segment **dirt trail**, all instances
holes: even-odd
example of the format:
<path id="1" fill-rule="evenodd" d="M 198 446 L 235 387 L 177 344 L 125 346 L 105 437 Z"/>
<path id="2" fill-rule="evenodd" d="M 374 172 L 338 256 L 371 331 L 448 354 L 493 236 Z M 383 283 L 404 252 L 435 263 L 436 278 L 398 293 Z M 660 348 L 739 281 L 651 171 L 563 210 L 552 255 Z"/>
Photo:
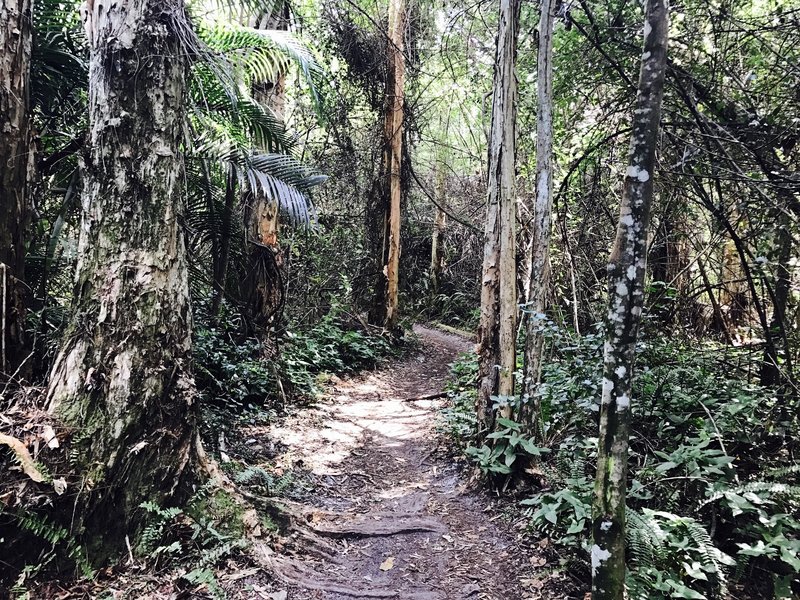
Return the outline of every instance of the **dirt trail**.
<path id="1" fill-rule="evenodd" d="M 520 547 L 512 527 L 502 522 L 491 509 L 492 497 L 467 489 L 466 481 L 440 446 L 442 440 L 435 430 L 436 411 L 442 400 L 406 401 L 410 398 L 441 392 L 450 364 L 460 352 L 470 350 L 471 344 L 462 338 L 427 328 L 414 327 L 423 347 L 413 356 L 390 363 L 381 370 L 336 383 L 325 402 L 274 427 L 269 435 L 285 447 L 277 463 L 310 470 L 318 484 L 312 495 L 319 514 L 313 518 L 316 529 L 349 529 L 332 541 L 336 555 L 332 561 L 303 556 L 302 565 L 314 575 L 308 580 L 322 583 L 288 590 L 288 600 L 334 600 L 357 597 L 401 598 L 410 600 L 517 599 L 532 598 L 522 577 L 531 575 L 531 551 Z"/>

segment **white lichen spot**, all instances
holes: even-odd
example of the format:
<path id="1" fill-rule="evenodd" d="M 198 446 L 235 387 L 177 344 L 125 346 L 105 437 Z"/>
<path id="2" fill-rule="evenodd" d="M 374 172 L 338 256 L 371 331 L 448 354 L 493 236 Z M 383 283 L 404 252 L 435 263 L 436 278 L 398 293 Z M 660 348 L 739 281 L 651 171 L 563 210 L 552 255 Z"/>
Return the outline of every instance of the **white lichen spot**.
<path id="1" fill-rule="evenodd" d="M 648 171 L 639 167 L 635 165 L 632 165 L 627 168 L 627 176 L 642 182 L 648 181 L 650 177 Z"/>
<path id="2" fill-rule="evenodd" d="M 632 315 L 636 317 L 640 316 L 642 312 L 642 308 L 638 306 L 634 306 L 631 310 Z"/>
<path id="3" fill-rule="evenodd" d="M 632 216 L 631 214 L 627 214 L 623 216 L 622 216 L 620 220 L 623 225 L 627 227 L 629 227 L 633 226 L 634 221 Z"/>
<path id="4" fill-rule="evenodd" d="M 626 374 L 627 370 L 625 366 L 620 366 L 615 369 L 615 373 L 619 378 L 623 378 Z"/>
<path id="5" fill-rule="evenodd" d="M 613 522 L 609 521 L 603 521 L 602 523 L 601 521 L 600 529 L 603 531 L 608 531 L 611 527 Z"/>
<path id="6" fill-rule="evenodd" d="M 650 34 L 652 32 L 652 28 L 649 22 L 646 21 L 644 25 L 644 37 L 647 38 Z"/>
<path id="7" fill-rule="evenodd" d="M 591 561 L 593 578 L 596 574 L 596 570 L 607 560 L 611 557 L 611 553 L 608 550 L 601 548 L 596 544 L 591 547 Z"/>
<path id="8" fill-rule="evenodd" d="M 636 276 L 637 269 L 635 265 L 630 265 L 627 270 L 627 277 L 629 280 L 633 280 L 637 277 Z"/>
<path id="9" fill-rule="evenodd" d="M 613 382 L 607 378 L 604 377 L 602 383 L 602 403 L 607 405 L 610 401 L 610 395 L 613 388 Z"/>
<path id="10" fill-rule="evenodd" d="M 617 412 L 621 412 L 627 410 L 630 405 L 630 399 L 627 394 L 623 394 L 617 397 L 616 402 L 616 408 Z"/>
<path id="11" fill-rule="evenodd" d="M 642 56 L 642 59 L 645 60 L 649 59 L 651 55 L 651 52 L 649 51 L 645 52 L 644 52 Z"/>
<path id="12" fill-rule="evenodd" d="M 628 294 L 628 289 L 627 285 L 623 282 L 618 282 L 616 286 L 616 294 L 621 297 L 623 296 L 627 296 Z"/>

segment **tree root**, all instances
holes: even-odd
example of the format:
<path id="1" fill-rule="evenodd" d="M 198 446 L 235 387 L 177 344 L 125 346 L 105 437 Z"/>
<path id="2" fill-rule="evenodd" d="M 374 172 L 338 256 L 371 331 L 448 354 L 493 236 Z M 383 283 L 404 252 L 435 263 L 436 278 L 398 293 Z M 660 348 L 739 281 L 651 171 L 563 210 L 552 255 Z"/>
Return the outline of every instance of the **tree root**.
<path id="1" fill-rule="evenodd" d="M 372 517 L 368 518 L 352 519 L 343 523 L 317 523 L 310 526 L 316 534 L 337 538 L 352 537 L 376 537 L 418 532 L 442 532 L 446 530 L 443 524 L 435 519 L 426 517 L 390 516 L 384 519 L 376 520 Z"/>
<path id="2" fill-rule="evenodd" d="M 253 556 L 256 563 L 287 585 L 345 595 L 357 598 L 400 598 L 400 593 L 396 590 L 385 588 L 354 588 L 332 580 L 324 578 L 301 562 L 296 560 L 278 555 L 264 543 L 259 543 L 254 549 Z"/>

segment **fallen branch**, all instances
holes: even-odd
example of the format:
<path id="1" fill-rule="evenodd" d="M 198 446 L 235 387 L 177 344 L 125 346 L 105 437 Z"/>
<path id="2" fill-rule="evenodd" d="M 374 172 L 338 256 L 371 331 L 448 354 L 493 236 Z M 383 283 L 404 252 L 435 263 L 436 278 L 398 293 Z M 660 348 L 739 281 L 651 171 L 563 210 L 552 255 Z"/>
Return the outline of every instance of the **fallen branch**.
<path id="1" fill-rule="evenodd" d="M 445 398 L 448 396 L 448 392 L 440 392 L 419 396 L 402 399 L 403 402 L 409 402 Z"/>

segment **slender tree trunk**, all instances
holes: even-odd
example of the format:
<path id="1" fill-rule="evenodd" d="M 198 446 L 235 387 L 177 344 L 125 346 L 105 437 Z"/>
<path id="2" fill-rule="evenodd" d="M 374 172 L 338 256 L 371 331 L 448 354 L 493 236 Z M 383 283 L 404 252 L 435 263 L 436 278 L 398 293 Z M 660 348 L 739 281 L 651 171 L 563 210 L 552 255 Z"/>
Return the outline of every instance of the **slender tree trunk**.
<path id="1" fill-rule="evenodd" d="M 487 432 L 493 429 L 495 417 L 491 399 L 493 395 L 512 396 L 514 391 L 515 341 L 517 312 L 516 299 L 515 239 L 516 193 L 515 159 L 516 101 L 517 96 L 515 70 L 519 21 L 520 0 L 501 0 L 493 89 L 492 117 L 489 144 L 489 159 L 488 202 L 481 286 L 481 315 L 478 333 L 479 383 L 476 410 L 480 431 Z"/>
<path id="2" fill-rule="evenodd" d="M 236 195 L 236 186 L 237 178 L 232 169 L 226 175 L 225 199 L 220 222 L 221 230 L 217 236 L 216 232 L 212 240 L 213 268 L 213 293 L 211 313 L 215 319 L 219 316 L 220 307 L 227 288 L 227 277 L 230 260 L 231 238 L 231 228 L 233 220 L 233 212 Z"/>
<path id="3" fill-rule="evenodd" d="M 76 490 L 76 533 L 87 541 L 92 560 L 102 560 L 121 545 L 126 534 L 136 535 L 145 515 L 139 505 L 146 500 L 162 505 L 177 499 L 192 461 L 194 433 L 193 383 L 190 368 L 191 317 L 187 265 L 182 221 L 184 212 L 183 145 L 187 52 L 179 40 L 188 27 L 182 0 L 118 0 L 90 2 L 84 20 L 90 52 L 89 79 L 89 144 L 86 153 L 73 323 L 52 368 L 47 395 L 49 408 L 72 431 L 70 456 L 82 480 Z"/>
<path id="4" fill-rule="evenodd" d="M 789 265 L 792 254 L 792 238 L 789 226 L 789 219 L 786 213 L 779 213 L 775 210 L 777 226 L 775 248 L 773 259 L 776 265 L 773 301 L 773 310 L 769 325 L 769 335 L 774 339 L 786 340 L 786 317 L 791 286 L 791 274 Z M 781 386 L 793 380 L 791 355 L 786 344 L 783 353 L 777 352 L 777 346 L 773 345 L 766 348 L 760 374 L 760 383 L 764 386 Z"/>
<path id="5" fill-rule="evenodd" d="M 279 353 L 273 327 L 279 322 L 285 300 L 286 266 L 280 244 L 280 210 L 276 199 L 271 197 L 262 189 L 254 189 L 245 195 L 249 261 L 248 272 L 244 280 L 244 293 L 255 328 L 261 339 L 264 356 L 273 360 Z M 274 81 L 261 82 L 255 86 L 254 96 L 257 101 L 275 114 L 279 120 L 283 121 L 285 106 L 285 73 L 278 72 Z M 264 14 L 252 24 L 254 28 L 289 30 L 290 8 L 288 2 L 280 0 L 274 4 L 274 10 Z"/>
<path id="6" fill-rule="evenodd" d="M 440 207 L 435 207 L 435 215 L 432 234 L 431 259 L 430 272 L 429 276 L 432 296 L 438 294 L 441 274 L 444 267 L 444 259 L 442 249 L 442 244 L 447 221 L 445 212 Z M 436 195 L 441 207 L 446 205 L 446 179 L 443 161 L 441 159 L 437 165 L 436 180 Z"/>
<path id="7" fill-rule="evenodd" d="M 553 31 L 556 0 L 542 0 L 540 10 L 538 59 L 537 64 L 537 136 L 536 159 L 536 198 L 532 224 L 531 263 L 529 293 L 526 304 L 526 339 L 524 362 L 523 395 L 527 397 L 526 416 L 531 422 L 539 413 L 537 390 L 541 372 L 544 338 L 542 330 L 542 321 L 546 307 L 550 276 L 549 251 L 551 232 L 551 218 L 553 198 L 552 182 L 553 178 L 552 156 L 553 146 L 553 113 L 552 80 Z"/>
<path id="8" fill-rule="evenodd" d="M 644 43 L 637 97 L 635 104 L 629 164 L 626 175 L 615 242 L 609 262 L 609 307 L 606 326 L 597 474 L 593 507 L 593 544 L 591 551 L 593 600 L 623 600 L 625 586 L 625 558 L 626 492 L 632 374 L 637 336 L 643 303 L 643 287 L 646 270 L 647 233 L 653 189 L 653 176 L 666 64 L 668 21 L 668 6 L 666 0 L 647 0 L 644 30 Z"/>
<path id="9" fill-rule="evenodd" d="M 0 4 L 0 373 L 13 374 L 25 358 L 28 346 L 25 334 L 25 310 L 27 291 L 25 284 L 25 236 L 30 214 L 29 185 L 32 179 L 34 164 L 30 118 L 29 86 L 32 39 L 32 5 L 30 0 L 6 0 Z"/>
<path id="10" fill-rule="evenodd" d="M 382 272 L 378 274 L 372 308 L 370 312 L 370 321 L 391 331 L 396 327 L 398 319 L 399 295 L 399 274 L 401 214 L 401 179 L 404 106 L 404 88 L 405 70 L 404 41 L 406 25 L 406 0 L 389 0 L 388 44 L 388 68 L 384 128 L 384 186 L 374 187 L 389 190 L 384 202 L 383 227 Z"/>

